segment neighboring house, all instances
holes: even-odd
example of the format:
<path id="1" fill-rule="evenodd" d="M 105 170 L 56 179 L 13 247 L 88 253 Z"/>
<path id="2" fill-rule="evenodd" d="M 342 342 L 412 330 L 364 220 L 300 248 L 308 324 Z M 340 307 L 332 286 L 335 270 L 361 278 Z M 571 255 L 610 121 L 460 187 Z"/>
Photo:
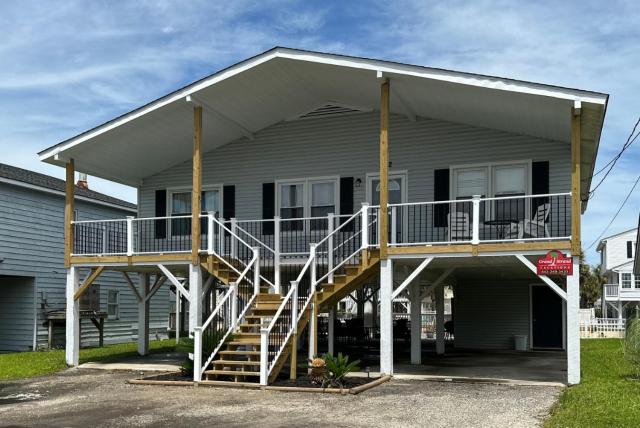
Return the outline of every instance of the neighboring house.
<path id="1" fill-rule="evenodd" d="M 68 315 L 73 320 L 78 314 L 76 266 L 137 271 L 143 284 L 164 276 L 189 302 L 189 330 L 195 338 L 194 378 L 227 379 L 269 383 L 288 361 L 297 362 L 296 337 L 308 335 L 308 355 L 317 353 L 316 314 L 335 313 L 336 303 L 365 286 L 379 287 L 380 372 L 394 373 L 393 300 L 407 292 L 413 308 L 411 362 L 420 364 L 420 305 L 425 296 L 435 293 L 437 315 L 436 353 L 444 353 L 444 286 L 454 289 L 454 347 L 492 352 L 515 349 L 553 349 L 565 356 L 568 384 L 580 381 L 578 255 L 580 251 L 580 216 L 585 209 L 608 98 L 602 93 L 377 60 L 274 47 L 39 153 L 41 161 L 135 186 L 139 192 L 138 219 L 66 225 L 68 267 Z M 569 255 L 574 274 L 550 278 L 536 275 L 535 262 L 558 249 Z M 91 249 L 91 226 L 117 231 L 126 238 L 104 250 Z M 67 363 L 78 364 L 77 342 L 67 346 Z M 77 334 L 77 325 L 69 322 L 69 338 Z M 148 309 L 140 305 L 139 318 L 144 321 Z M 73 234 L 85 237 L 74 245 Z"/>
<path id="2" fill-rule="evenodd" d="M 640 257 L 638 257 L 637 252 L 637 244 L 640 240 L 640 214 L 639 216 L 637 232 L 638 231 L 636 238 L 636 253 L 634 259 L 634 266 L 633 270 L 635 275 L 640 276 Z"/>
<path id="3" fill-rule="evenodd" d="M 634 228 L 602 239 L 597 248 L 601 258 L 601 270 L 606 279 L 606 283 L 603 287 L 602 299 L 603 317 L 626 319 L 631 313 L 636 311 L 636 306 L 640 304 L 640 274 L 634 272 L 634 261 L 636 257 L 638 229 Z"/>
<path id="4" fill-rule="evenodd" d="M 0 164 L 0 351 L 24 351 L 47 346 L 62 347 L 65 342 L 64 316 L 66 276 L 64 262 L 64 238 L 65 181 L 49 176 L 4 164 Z M 105 343 L 130 341 L 137 336 L 137 305 L 133 292 L 125 285 L 121 274 L 113 272 L 104 275 L 93 285 L 91 298 L 83 303 L 84 309 L 95 311 L 94 317 L 104 317 L 104 339 Z M 76 188 L 74 219 L 81 221 L 124 217 L 136 214 L 136 205 L 88 189 L 84 180 Z M 167 292 L 153 300 L 153 315 L 150 322 L 154 330 L 166 337 L 169 297 Z M 98 344 L 99 332 L 88 317 L 82 320 L 83 345 Z M 53 320 L 51 334 L 49 339 L 49 320 Z"/>

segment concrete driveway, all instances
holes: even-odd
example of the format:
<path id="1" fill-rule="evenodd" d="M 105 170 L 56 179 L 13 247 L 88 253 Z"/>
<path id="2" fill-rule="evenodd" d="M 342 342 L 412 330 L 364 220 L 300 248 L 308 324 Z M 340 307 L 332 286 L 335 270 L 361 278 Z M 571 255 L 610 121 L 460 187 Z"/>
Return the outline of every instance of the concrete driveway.
<path id="1" fill-rule="evenodd" d="M 124 382 L 138 374 L 130 372 L 81 369 L 71 369 L 57 375 L 27 380 L 0 383 L 0 426 L 38 426 L 99 427 L 167 425 L 176 426 L 256 426 L 269 427 L 292 426 L 406 427 L 418 426 L 527 427 L 539 426 L 560 393 L 561 388 L 546 386 L 520 386 L 407 380 L 395 380 L 356 396 L 346 395 L 299 393 L 202 387 L 177 387 L 130 385 Z"/>

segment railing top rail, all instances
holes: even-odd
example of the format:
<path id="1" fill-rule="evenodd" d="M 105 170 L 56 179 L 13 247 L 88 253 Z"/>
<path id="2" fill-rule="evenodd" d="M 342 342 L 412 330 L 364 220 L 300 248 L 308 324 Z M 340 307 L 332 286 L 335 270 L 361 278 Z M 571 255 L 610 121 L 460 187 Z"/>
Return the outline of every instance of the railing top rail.
<path id="1" fill-rule="evenodd" d="M 83 220 L 77 221 L 75 220 L 71 221 L 71 224 L 89 224 L 100 223 L 125 222 L 127 221 L 126 217 L 121 219 L 113 219 L 93 220 Z"/>
<path id="2" fill-rule="evenodd" d="M 232 294 L 232 290 L 229 288 L 225 294 L 220 300 L 215 308 L 208 318 L 202 325 L 203 326 L 199 327 L 201 330 L 205 330 L 206 328 L 212 321 L 215 316 L 221 309 L 225 303 L 230 297 Z"/>
<path id="3" fill-rule="evenodd" d="M 211 218 L 213 222 L 219 224 L 223 229 L 229 233 L 248 248 L 252 250 L 253 250 L 253 247 L 233 232 L 219 220 L 212 216 Z M 210 216 L 207 214 L 200 214 L 200 218 L 207 218 Z"/>
<path id="4" fill-rule="evenodd" d="M 500 200 L 517 199 L 525 199 L 540 198 L 558 196 L 571 196 L 571 192 L 566 192 L 562 193 L 558 193 L 536 194 L 527 195 L 513 196 L 508 196 L 490 197 L 480 198 L 480 201 Z"/>
<path id="5" fill-rule="evenodd" d="M 148 217 L 142 217 L 138 218 L 138 217 L 131 219 L 134 221 L 156 220 L 160 220 L 179 219 L 190 219 L 193 217 L 190 215 L 177 215 L 173 216 L 168 216 Z"/>
<path id="6" fill-rule="evenodd" d="M 240 226 L 236 228 L 253 240 L 260 246 L 274 254 L 275 254 L 275 250 L 271 248 L 265 243 L 260 240 L 256 237 Z"/>
<path id="7" fill-rule="evenodd" d="M 310 256 L 305 264 L 301 270 L 297 278 L 296 277 L 296 282 L 300 282 L 304 276 L 304 275 L 314 261 L 315 259 L 315 253 L 311 254 L 310 255 Z M 312 286 L 314 285 L 313 283 Z"/>
<path id="8" fill-rule="evenodd" d="M 362 214 L 361 213 L 360 211 L 359 211 L 354 214 L 349 217 L 349 218 L 336 228 L 329 234 L 319 241 L 316 245 L 319 246 L 329 239 L 331 236 L 336 234 L 344 227 L 353 219 Z"/>

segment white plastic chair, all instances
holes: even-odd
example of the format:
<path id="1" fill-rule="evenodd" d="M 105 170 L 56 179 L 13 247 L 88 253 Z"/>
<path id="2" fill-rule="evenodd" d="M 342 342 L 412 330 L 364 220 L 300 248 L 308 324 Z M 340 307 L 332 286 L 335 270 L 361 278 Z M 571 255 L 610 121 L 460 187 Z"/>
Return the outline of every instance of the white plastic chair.
<path id="1" fill-rule="evenodd" d="M 547 222 L 550 212 L 550 203 L 545 203 L 538 206 L 535 214 L 532 219 L 525 219 L 517 223 L 512 223 L 504 233 L 504 237 L 507 239 L 524 239 L 525 236 L 533 238 L 550 237 Z"/>

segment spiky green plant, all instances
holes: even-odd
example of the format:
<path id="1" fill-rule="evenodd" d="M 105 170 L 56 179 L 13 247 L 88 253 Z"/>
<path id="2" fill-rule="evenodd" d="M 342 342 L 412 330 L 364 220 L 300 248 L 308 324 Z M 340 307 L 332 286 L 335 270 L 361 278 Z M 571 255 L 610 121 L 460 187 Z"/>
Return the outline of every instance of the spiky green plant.
<path id="1" fill-rule="evenodd" d="M 324 386 L 329 385 L 333 387 L 337 387 L 344 388 L 344 382 L 345 376 L 349 373 L 359 370 L 360 360 L 349 362 L 349 357 L 338 353 L 338 356 L 327 354 L 323 357 L 326 363 L 326 369 Z"/>
<path id="2" fill-rule="evenodd" d="M 634 374 L 636 378 L 640 378 L 640 318 L 636 317 L 628 318 L 625 334 L 625 338 L 623 342 L 623 350 L 625 358 L 630 362 L 633 367 L 635 372 Z"/>

